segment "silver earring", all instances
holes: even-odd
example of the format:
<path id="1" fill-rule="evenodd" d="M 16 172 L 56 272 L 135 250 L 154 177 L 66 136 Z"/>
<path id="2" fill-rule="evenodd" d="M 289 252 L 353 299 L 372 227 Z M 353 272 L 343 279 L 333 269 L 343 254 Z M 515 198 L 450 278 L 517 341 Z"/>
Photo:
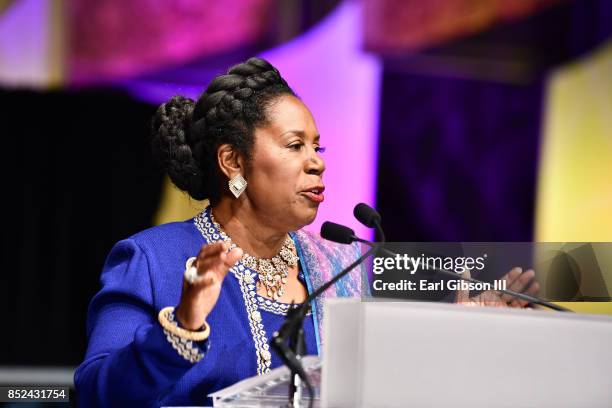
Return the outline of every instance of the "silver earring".
<path id="1" fill-rule="evenodd" d="M 230 179 L 228 183 L 230 191 L 231 191 L 236 198 L 237 198 L 245 191 L 247 184 L 247 182 L 241 174 L 238 174 L 231 179 Z"/>

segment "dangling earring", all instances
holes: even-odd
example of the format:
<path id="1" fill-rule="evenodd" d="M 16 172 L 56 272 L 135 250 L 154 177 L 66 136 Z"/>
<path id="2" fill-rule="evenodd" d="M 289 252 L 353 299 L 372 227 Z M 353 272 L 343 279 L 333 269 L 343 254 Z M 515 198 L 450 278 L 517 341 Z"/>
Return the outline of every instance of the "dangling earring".
<path id="1" fill-rule="evenodd" d="M 236 198 L 237 198 L 245 191 L 247 184 L 247 182 L 241 174 L 238 174 L 231 179 L 230 179 L 228 183 L 230 191 L 231 191 Z"/>

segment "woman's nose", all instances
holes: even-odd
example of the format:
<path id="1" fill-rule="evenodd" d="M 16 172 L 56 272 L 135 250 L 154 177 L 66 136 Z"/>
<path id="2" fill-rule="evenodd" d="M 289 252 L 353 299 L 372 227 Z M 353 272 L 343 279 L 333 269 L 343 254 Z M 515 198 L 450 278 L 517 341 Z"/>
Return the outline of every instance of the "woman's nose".
<path id="1" fill-rule="evenodd" d="M 312 148 L 310 156 L 307 161 L 307 173 L 312 174 L 322 174 L 325 170 L 325 163 L 322 157 Z"/>

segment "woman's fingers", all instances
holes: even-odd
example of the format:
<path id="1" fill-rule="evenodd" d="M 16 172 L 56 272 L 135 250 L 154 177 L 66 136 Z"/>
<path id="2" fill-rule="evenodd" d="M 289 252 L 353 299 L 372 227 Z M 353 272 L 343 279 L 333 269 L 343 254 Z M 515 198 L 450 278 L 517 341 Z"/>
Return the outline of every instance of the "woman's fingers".
<path id="1" fill-rule="evenodd" d="M 218 257 L 219 263 L 211 271 L 216 275 L 214 283 L 219 283 L 223 281 L 225 277 L 228 273 L 230 268 L 235 265 L 242 256 L 243 254 L 243 250 L 237 247 L 228 252 L 223 251 Z"/>
<path id="2" fill-rule="evenodd" d="M 469 291 L 461 290 L 456 292 L 456 302 L 461 303 L 473 303 L 488 306 L 498 306 L 523 307 L 527 306 L 529 302 L 497 291 L 486 291 L 473 298 L 469 298 Z M 535 295 L 540 290 L 540 285 L 534 281 L 535 276 L 535 272 L 531 269 L 524 272 L 519 267 L 515 267 L 502 277 L 501 279 L 506 281 L 507 289 L 511 290 L 518 293 L 523 293 L 531 295 Z M 464 277 L 470 277 L 469 272 Z"/>
<path id="3" fill-rule="evenodd" d="M 177 309 L 177 317 L 183 327 L 192 330 L 202 327 L 208 315 L 214 307 L 220 294 L 223 281 L 229 270 L 243 256 L 243 251 L 237 247 L 229 251 L 229 243 L 220 241 L 202 247 L 191 267 L 195 267 L 197 271 L 197 277 L 193 282 L 193 284 L 189 283 L 190 279 L 186 277 L 183 284 L 183 291 L 181 295 L 181 300 Z"/>
<path id="4" fill-rule="evenodd" d="M 236 247 L 226 254 L 225 261 L 227 267 L 230 268 L 234 265 L 240 260 L 243 255 L 243 250 L 240 248 Z"/>
<path id="5" fill-rule="evenodd" d="M 535 277 L 535 272 L 530 269 L 521 274 L 508 288 L 512 290 L 518 292 L 523 292 Z"/>
<path id="6" fill-rule="evenodd" d="M 239 248 L 235 248 L 228 252 L 229 244 L 225 242 L 221 241 L 212 244 L 203 246 L 197 258 L 196 265 L 199 277 L 198 286 L 211 286 L 222 282 L 231 267 L 242 257 L 243 251 Z"/>
<path id="7" fill-rule="evenodd" d="M 530 269 L 521 274 L 508 288 L 513 291 L 520 293 L 528 293 L 528 290 L 532 284 L 533 280 L 535 277 L 535 272 Z M 516 298 L 512 298 L 510 304 L 511 306 L 516 307 L 525 307 L 529 303 L 528 301 Z"/>
<path id="8" fill-rule="evenodd" d="M 455 302 L 458 303 L 471 303 L 469 295 L 470 293 L 469 289 L 461 289 L 456 291 L 456 297 Z M 471 275 L 469 269 L 466 269 L 464 273 L 461 276 L 464 278 L 471 278 Z"/>
<path id="9" fill-rule="evenodd" d="M 528 295 L 535 296 L 539 293 L 540 288 L 540 284 L 538 282 L 534 281 L 533 281 L 526 292 Z"/>
<path id="10" fill-rule="evenodd" d="M 531 269 L 524 272 L 522 272 L 521 268 L 514 268 L 501 279 L 506 279 L 507 283 L 507 289 L 519 293 L 523 293 L 531 295 L 535 295 L 540 289 L 540 285 L 534 281 L 535 275 L 535 271 Z M 500 293 L 500 298 L 503 303 L 511 307 L 524 307 L 528 305 L 528 301 L 516 298 L 508 294 Z"/>
<path id="11" fill-rule="evenodd" d="M 223 256 L 229 248 L 229 244 L 221 241 L 213 244 L 207 245 L 203 247 L 198 255 L 197 259 L 197 263 L 198 273 L 202 274 L 210 270 L 216 269 L 223 265 L 224 258 Z"/>
<path id="12" fill-rule="evenodd" d="M 524 285 L 522 287 L 518 286 L 516 291 L 532 296 L 538 294 L 540 287 L 539 283 L 535 282 L 535 271 L 531 270 L 527 270 L 521 277 L 522 281 L 518 282 Z M 520 299 L 514 299 L 511 305 L 514 307 L 526 307 L 529 303 L 528 301 Z"/>
<path id="13" fill-rule="evenodd" d="M 482 293 L 482 294 L 485 306 L 497 307 L 501 307 L 506 305 L 504 301 L 502 300 L 500 296 L 493 291 L 486 291 Z"/>
<path id="14" fill-rule="evenodd" d="M 506 288 L 510 289 L 515 283 L 517 279 L 519 279 L 522 274 L 522 270 L 520 267 L 516 267 L 511 269 L 508 273 L 501 278 L 501 280 L 506 280 Z M 503 293 L 499 295 L 502 302 L 507 303 L 511 302 L 514 298 L 511 296 Z"/>
<path id="15" fill-rule="evenodd" d="M 514 268 L 503 278 L 507 278 L 507 289 L 520 293 L 537 293 L 539 286 L 533 286 L 534 284 L 535 273 L 532 269 L 522 272 L 521 268 Z M 503 302 L 515 307 L 523 307 L 527 305 L 528 301 L 517 299 L 510 295 L 501 293 L 503 294 L 500 295 Z M 531 291 L 535 290 L 535 292 Z"/>
<path id="16" fill-rule="evenodd" d="M 226 242 L 222 241 L 207 245 L 204 245 L 200 251 L 197 257 L 198 262 L 204 262 L 224 252 L 226 252 L 229 246 Z"/>

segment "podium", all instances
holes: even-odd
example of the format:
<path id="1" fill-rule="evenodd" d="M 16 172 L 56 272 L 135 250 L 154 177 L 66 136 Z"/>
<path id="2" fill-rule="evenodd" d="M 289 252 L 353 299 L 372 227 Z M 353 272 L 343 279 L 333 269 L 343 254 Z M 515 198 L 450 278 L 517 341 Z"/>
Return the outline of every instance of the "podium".
<path id="1" fill-rule="evenodd" d="M 320 398 L 315 399 L 315 406 L 328 407 L 505 407 L 612 407 L 612 318 L 608 316 L 586 315 L 523 309 L 480 307 L 420 302 L 362 301 L 358 299 L 332 299 L 326 305 L 322 364 L 307 356 L 305 363 L 313 381 L 320 382 Z M 212 395 L 222 396 L 215 401 L 215 406 L 234 407 L 281 407 L 286 401 L 288 370 L 282 367 L 269 378 L 260 377 L 246 380 Z M 267 392 L 277 395 L 271 399 Z"/>
<path id="2" fill-rule="evenodd" d="M 251 408 L 262 408 L 285 407 L 287 404 L 289 389 L 290 370 L 283 366 L 272 370 L 268 373 L 243 380 L 229 387 L 210 394 L 212 398 L 214 407 Z M 304 356 L 301 363 L 309 377 L 315 391 L 313 404 L 313 408 L 320 408 L 321 362 L 317 356 Z M 303 388 L 302 406 L 308 407 L 308 392 Z"/>

